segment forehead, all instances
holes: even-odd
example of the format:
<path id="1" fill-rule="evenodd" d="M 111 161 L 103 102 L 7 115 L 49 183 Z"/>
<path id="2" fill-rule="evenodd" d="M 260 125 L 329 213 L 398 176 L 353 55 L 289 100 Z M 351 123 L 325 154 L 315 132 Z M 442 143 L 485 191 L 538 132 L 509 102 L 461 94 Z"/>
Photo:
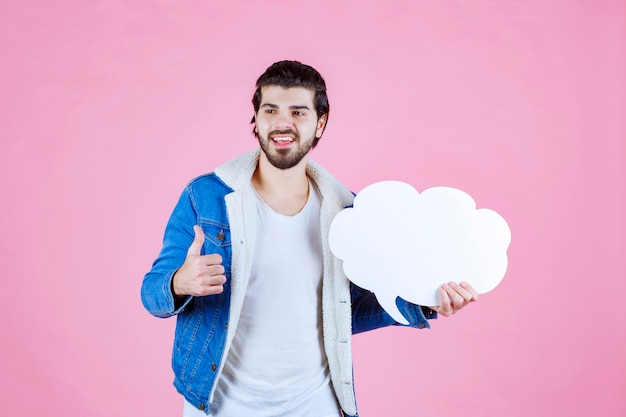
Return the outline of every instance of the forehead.
<path id="1" fill-rule="evenodd" d="M 314 98 L 314 91 L 304 87 L 293 87 L 285 88 L 278 86 L 271 85 L 262 87 L 261 92 L 261 106 L 265 104 L 284 105 L 290 106 L 291 105 L 307 106 L 312 109 L 314 108 L 313 102 Z"/>

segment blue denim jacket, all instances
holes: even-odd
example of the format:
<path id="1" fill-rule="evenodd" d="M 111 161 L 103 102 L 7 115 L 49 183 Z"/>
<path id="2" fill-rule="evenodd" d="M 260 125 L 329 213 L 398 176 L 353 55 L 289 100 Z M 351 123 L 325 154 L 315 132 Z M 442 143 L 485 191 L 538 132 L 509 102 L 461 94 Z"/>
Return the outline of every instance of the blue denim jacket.
<path id="1" fill-rule="evenodd" d="M 162 250 L 144 279 L 141 290 L 142 302 L 149 312 L 158 317 L 177 316 L 172 359 L 176 388 L 189 402 L 207 413 L 220 372 L 234 334 L 249 274 L 250 254 L 254 252 L 254 202 L 250 180 L 258 160 L 259 150 L 241 156 L 220 167 L 213 173 L 198 177 L 190 182 L 183 192 L 166 227 Z M 377 303 L 374 294 L 350 283 L 343 274 L 340 262 L 330 253 L 327 243 L 328 228 L 335 214 L 352 203 L 353 195 L 316 163 L 309 161 L 306 172 L 316 184 L 322 196 L 321 221 L 324 251 L 324 274 L 322 288 L 322 302 L 324 313 L 324 343 L 333 385 L 340 405 L 347 416 L 357 416 L 352 377 L 351 334 L 397 324 Z M 193 227 L 197 223 L 204 230 L 205 239 L 202 254 L 219 253 L 222 257 L 227 280 L 222 294 L 203 297 L 174 298 L 171 287 L 172 277 L 185 260 L 188 248 L 194 237 Z M 434 312 L 406 302 L 398 297 L 397 305 L 412 327 L 429 328 L 428 319 L 437 317 Z"/>

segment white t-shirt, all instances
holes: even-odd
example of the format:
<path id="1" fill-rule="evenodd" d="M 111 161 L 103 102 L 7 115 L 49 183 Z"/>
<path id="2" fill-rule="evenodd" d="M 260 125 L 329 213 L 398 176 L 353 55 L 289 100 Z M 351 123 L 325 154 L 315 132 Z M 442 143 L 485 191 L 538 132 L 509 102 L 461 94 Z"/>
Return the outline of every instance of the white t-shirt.
<path id="1" fill-rule="evenodd" d="M 275 417 L 336 417 L 341 415 L 330 381 L 328 366 L 323 346 L 321 301 L 321 284 L 323 264 L 319 218 L 320 197 L 311 183 L 309 198 L 304 208 L 294 216 L 286 216 L 275 212 L 258 198 L 258 227 L 251 274 L 235 337 L 218 381 L 209 416 L 217 417 L 268 416 Z M 204 414 L 187 403 L 185 407 L 185 417 L 195 417 L 194 411 Z"/>

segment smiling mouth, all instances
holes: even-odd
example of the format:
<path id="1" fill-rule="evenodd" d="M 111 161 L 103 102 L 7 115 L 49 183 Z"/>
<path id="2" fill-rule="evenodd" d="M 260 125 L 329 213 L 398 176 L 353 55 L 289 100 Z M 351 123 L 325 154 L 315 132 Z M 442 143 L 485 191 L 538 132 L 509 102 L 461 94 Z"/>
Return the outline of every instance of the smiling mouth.
<path id="1" fill-rule="evenodd" d="M 290 143 L 294 141 L 294 138 L 292 137 L 278 136 L 280 137 L 272 137 L 272 141 L 273 141 L 278 144 L 283 144 Z"/>
<path id="2" fill-rule="evenodd" d="M 298 136 L 294 130 L 290 129 L 285 129 L 281 130 L 276 130 L 269 132 L 269 137 L 275 144 L 280 145 L 288 145 L 296 141 L 296 139 Z"/>

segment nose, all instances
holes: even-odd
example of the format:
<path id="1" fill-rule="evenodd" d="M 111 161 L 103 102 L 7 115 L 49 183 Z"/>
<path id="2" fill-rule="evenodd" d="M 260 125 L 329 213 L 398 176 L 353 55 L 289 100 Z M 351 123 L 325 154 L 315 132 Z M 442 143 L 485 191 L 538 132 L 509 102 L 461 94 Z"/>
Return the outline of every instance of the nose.
<path id="1" fill-rule="evenodd" d="M 280 112 L 274 120 L 274 128 L 278 130 L 280 130 L 289 129 L 293 127 L 293 120 L 290 113 L 288 113 Z"/>

